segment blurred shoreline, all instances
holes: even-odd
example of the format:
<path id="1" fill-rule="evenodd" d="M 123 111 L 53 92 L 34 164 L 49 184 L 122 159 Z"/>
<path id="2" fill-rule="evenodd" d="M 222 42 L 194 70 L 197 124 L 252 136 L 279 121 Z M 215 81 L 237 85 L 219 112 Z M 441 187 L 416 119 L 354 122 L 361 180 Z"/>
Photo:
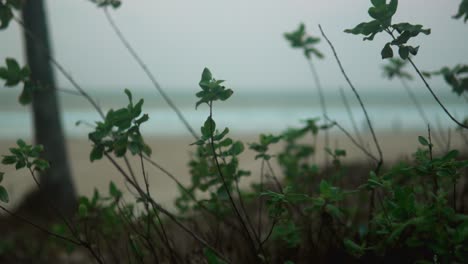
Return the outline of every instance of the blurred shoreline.
<path id="1" fill-rule="evenodd" d="M 92 163 L 88 160 L 91 149 L 91 143 L 84 139 L 69 139 L 68 144 L 68 151 L 76 187 L 80 195 L 92 195 L 95 187 L 105 195 L 108 191 L 109 182 L 114 181 L 124 192 L 126 201 L 132 201 L 131 195 L 126 189 L 122 178 L 114 167 L 105 159 Z M 163 136 L 159 137 L 150 137 L 146 139 L 153 151 L 152 159 L 169 171 L 184 184 L 190 184 L 189 169 L 187 164 L 190 158 L 190 152 L 195 151 L 195 146 L 189 146 L 193 141 L 192 137 L 182 136 Z M 409 158 L 420 146 L 417 139 L 418 135 L 427 136 L 427 131 L 413 132 L 381 132 L 377 133 L 384 155 L 385 164 L 389 165 L 397 160 Z M 164 174 L 147 163 L 145 169 L 150 177 L 150 190 L 155 199 L 168 208 L 173 209 L 173 199 L 178 196 L 178 190 L 176 184 Z M 22 195 L 35 188 L 32 180 L 25 170 L 17 172 L 13 168 L 2 165 L 1 171 L 5 172 L 3 184 L 9 191 L 11 203 L 7 205 L 11 208 L 21 201 Z M 252 181 L 259 181 L 260 161 L 254 161 L 255 153 L 249 150 L 247 144 L 258 141 L 258 135 L 251 134 L 238 136 L 231 134 L 231 138 L 243 141 L 246 148 L 245 152 L 240 156 L 240 165 L 242 169 L 252 170 L 252 175 L 241 183 L 242 187 L 247 188 Z M 346 163 L 357 162 L 369 163 L 369 159 L 340 132 L 331 133 L 331 149 L 338 148 L 346 150 L 347 156 L 342 160 Z M 323 151 L 323 135 L 318 137 L 316 164 L 323 164 L 325 151 Z M 15 146 L 15 139 L 0 139 L 0 155 L 8 154 L 8 148 Z M 465 146 L 458 133 L 452 133 L 451 146 L 455 148 Z M 141 175 L 141 169 L 138 159 L 134 158 L 131 163 L 137 175 Z M 365 143 L 375 152 L 370 134 L 363 134 Z M 271 149 L 272 155 L 282 149 L 282 145 L 278 144 Z M 281 176 L 281 174 L 274 160 L 275 168 Z M 444 152 L 436 147 L 434 152 Z"/>

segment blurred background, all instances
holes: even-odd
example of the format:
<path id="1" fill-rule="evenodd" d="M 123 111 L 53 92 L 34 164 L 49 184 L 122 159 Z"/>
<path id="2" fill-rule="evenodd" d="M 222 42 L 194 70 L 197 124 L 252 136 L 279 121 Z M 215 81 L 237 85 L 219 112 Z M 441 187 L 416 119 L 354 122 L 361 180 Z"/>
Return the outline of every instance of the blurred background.
<path id="1" fill-rule="evenodd" d="M 291 48 L 282 34 L 295 30 L 302 21 L 310 35 L 319 36 L 318 24 L 322 24 L 324 30 L 335 46 L 345 69 L 361 95 L 382 141 L 387 159 L 395 159 L 414 150 L 417 145 L 416 135 L 426 134 L 427 124 L 422 120 L 400 82 L 383 78 L 380 50 L 388 40 L 383 33 L 372 42 L 362 41 L 362 37 L 344 33 L 343 29 L 352 28 L 360 22 L 371 20 L 367 14 L 369 0 L 287 1 L 218 1 L 214 0 L 192 1 L 165 1 L 142 0 L 138 1 L 124 1 L 119 9 L 109 11 L 121 30 L 193 127 L 198 128 L 206 118 L 207 110 L 204 106 L 195 111 L 195 94 L 199 89 L 198 84 L 203 67 L 210 68 L 215 78 L 226 80 L 226 85 L 234 90 L 234 96 L 229 101 L 215 105 L 214 115 L 219 127 L 230 126 L 233 135 L 253 142 L 259 133 L 278 133 L 289 126 L 298 126 L 305 118 L 321 117 L 318 94 L 308 64 L 301 51 Z M 143 132 L 152 144 L 154 156 L 184 180 L 188 180 L 186 165 L 193 140 L 183 126 L 115 35 L 105 18 L 104 12 L 88 1 L 64 0 L 47 0 L 46 5 L 53 55 L 62 64 L 78 83 L 94 97 L 104 109 L 126 106 L 125 88 L 132 90 L 135 98 L 145 98 L 144 112 L 150 114 L 150 121 L 143 126 Z M 422 35 L 410 44 L 421 47 L 415 61 L 422 70 L 432 71 L 467 61 L 468 26 L 450 17 L 456 13 L 460 1 L 416 0 L 402 0 L 393 22 L 419 23 L 433 31 L 429 36 Z M 108 164 L 91 164 L 88 159 L 90 144 L 87 140 L 88 127 L 74 125 L 78 121 L 94 122 L 100 118 L 84 98 L 60 92 L 62 116 L 77 187 L 80 193 L 90 194 L 94 186 L 105 187 L 114 173 Z M 329 48 L 323 40 L 317 47 L 325 56 L 324 60 L 313 60 L 324 89 L 330 118 L 351 130 L 350 119 L 339 90 L 343 89 L 359 129 L 366 137 L 367 129 L 362 111 L 341 74 Z M 19 136 L 32 142 L 32 123 L 29 108 L 21 106 L 17 101 L 20 89 L 2 89 L 0 95 L 0 150 L 3 155 Z M 408 84 L 420 101 L 434 128 L 438 129 L 456 145 L 458 141 L 453 125 L 427 91 L 420 80 L 416 79 Z M 0 62 L 11 56 L 24 63 L 24 45 L 21 29 L 13 22 L 9 29 L 0 33 Z M 450 111 L 460 120 L 467 115 L 466 98 L 456 96 L 439 76 L 430 80 L 430 84 Z M 168 181 L 154 187 L 165 203 L 169 204 L 175 190 Z M 334 129 L 332 143 L 346 149 L 352 154 L 354 149 L 338 130 Z M 14 195 L 18 196 L 31 186 L 20 179 L 10 180 Z M 59 89 L 74 89 L 59 72 L 55 73 Z M 259 166 L 251 160 L 245 165 L 252 169 Z M 104 177 L 94 177 L 99 170 Z"/>

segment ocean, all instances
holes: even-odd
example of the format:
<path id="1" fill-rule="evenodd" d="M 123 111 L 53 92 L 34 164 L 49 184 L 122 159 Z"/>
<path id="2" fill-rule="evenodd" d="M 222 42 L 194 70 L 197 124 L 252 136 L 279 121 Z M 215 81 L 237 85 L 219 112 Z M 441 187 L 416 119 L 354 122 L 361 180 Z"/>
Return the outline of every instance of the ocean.
<path id="1" fill-rule="evenodd" d="M 228 101 L 215 103 L 213 115 L 218 128 L 230 127 L 231 133 L 238 134 L 279 133 L 289 127 L 299 127 L 303 120 L 311 118 L 322 118 L 317 92 L 313 89 L 253 90 L 235 90 L 234 94 Z M 401 89 L 376 90 L 363 89 L 360 93 L 376 131 L 423 131 L 428 128 L 405 91 L 402 87 Z M 142 126 L 142 133 L 147 136 L 188 136 L 189 134 L 177 117 L 154 88 L 150 88 L 133 92 L 134 101 L 144 98 L 143 112 L 149 114 L 150 120 Z M 19 89 L 0 89 L 0 139 L 30 138 L 32 134 L 32 118 L 29 107 L 20 106 L 17 100 Z M 76 126 L 77 120 L 92 124 L 99 119 L 99 115 L 84 98 L 74 95 L 60 92 L 59 97 L 61 101 L 62 117 L 66 135 L 72 138 L 86 138 L 91 128 L 83 124 Z M 205 104 L 195 109 L 196 98 L 194 94 L 198 91 L 195 87 L 193 90 L 183 89 L 166 91 L 191 125 L 198 131 L 208 115 L 208 109 Z M 426 90 L 422 88 L 413 90 L 430 121 L 430 125 L 436 129 L 456 127 Z M 352 132 L 352 124 L 339 91 L 335 89 L 325 93 L 329 117 Z M 97 100 L 105 112 L 111 108 L 115 109 L 127 105 L 127 99 L 123 91 L 91 89 L 89 94 Z M 446 88 L 437 90 L 439 97 L 454 116 L 461 120 L 468 115 L 467 98 L 457 97 Z M 346 89 L 345 94 L 359 130 L 366 132 L 367 127 L 362 110 L 350 89 Z"/>

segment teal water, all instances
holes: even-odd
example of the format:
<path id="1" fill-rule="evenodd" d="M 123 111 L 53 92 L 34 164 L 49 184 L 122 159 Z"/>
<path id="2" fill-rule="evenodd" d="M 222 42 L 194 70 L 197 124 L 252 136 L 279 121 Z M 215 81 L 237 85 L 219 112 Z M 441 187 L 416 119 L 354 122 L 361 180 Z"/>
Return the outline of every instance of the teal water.
<path id="1" fill-rule="evenodd" d="M 316 92 L 308 90 L 277 90 L 268 92 L 248 90 L 235 91 L 233 96 L 228 101 L 215 103 L 214 117 L 219 127 L 229 126 L 232 132 L 239 134 L 266 133 L 277 133 L 289 126 L 300 126 L 301 120 L 322 116 Z M 428 126 L 422 120 L 413 104 L 403 89 L 391 90 L 364 90 L 359 92 L 377 130 L 384 131 L 400 131 L 423 130 Z M 134 91 L 134 99 L 144 98 L 145 102 L 142 110 L 150 115 L 150 121 L 142 126 L 143 133 L 150 136 L 169 135 L 180 136 L 189 135 L 174 113 L 153 88 L 146 91 Z M 15 138 L 22 137 L 26 138 L 31 136 L 32 124 L 29 107 L 20 106 L 17 102 L 18 89 L 1 89 L 0 94 L 0 121 L 2 125 L 0 132 L 0 138 Z M 67 136 L 85 138 L 90 128 L 83 125 L 77 127 L 75 123 L 82 120 L 91 123 L 99 120 L 99 116 L 89 103 L 81 97 L 69 94 L 60 93 L 63 122 Z M 194 91 L 180 90 L 168 93 L 192 126 L 199 128 L 209 114 L 206 106 L 201 106 L 195 111 L 195 88 Z M 431 127 L 453 127 L 453 123 L 449 120 L 431 96 L 424 89 L 414 90 L 417 96 L 431 122 Z M 325 93 L 329 116 L 351 131 L 351 124 L 339 91 L 335 90 Z M 126 97 L 123 91 L 91 91 L 90 93 L 105 111 L 111 108 L 118 108 L 127 105 Z M 465 98 L 458 97 L 446 90 L 436 91 L 441 99 L 450 111 L 459 119 L 468 116 L 468 103 Z M 346 90 L 346 95 L 357 124 L 362 131 L 367 129 L 362 111 L 351 91 Z"/>

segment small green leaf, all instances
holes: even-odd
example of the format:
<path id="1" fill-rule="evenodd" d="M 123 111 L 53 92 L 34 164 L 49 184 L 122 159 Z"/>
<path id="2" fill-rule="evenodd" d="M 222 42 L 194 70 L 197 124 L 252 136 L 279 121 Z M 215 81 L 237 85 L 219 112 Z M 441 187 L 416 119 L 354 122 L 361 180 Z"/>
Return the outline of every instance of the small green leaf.
<path id="1" fill-rule="evenodd" d="M 201 81 L 199 82 L 208 82 L 212 80 L 212 75 L 209 69 L 208 68 L 204 68 L 203 73 L 202 71 Z"/>
<path id="2" fill-rule="evenodd" d="M 18 161 L 17 160 L 16 156 L 3 156 L 2 163 L 3 164 L 7 165 L 14 164 Z"/>
<path id="3" fill-rule="evenodd" d="M 236 156 L 243 152 L 244 150 L 244 145 L 239 141 L 235 141 L 237 142 L 233 143 L 229 151 L 230 154 L 234 156 Z"/>
<path id="4" fill-rule="evenodd" d="M 401 59 L 406 60 L 409 56 L 409 50 L 408 46 L 405 46 L 403 45 L 399 47 L 399 54 Z"/>
<path id="5" fill-rule="evenodd" d="M 124 92 L 127 96 L 130 103 L 132 104 L 133 100 L 132 94 L 130 90 L 129 89 L 125 89 Z"/>
<path id="6" fill-rule="evenodd" d="M 17 142 L 16 142 L 19 147 L 22 148 L 26 147 L 26 144 L 24 140 L 20 139 L 18 139 Z"/>
<path id="7" fill-rule="evenodd" d="M 361 246 L 357 244 L 353 241 L 349 239 L 344 239 L 344 245 L 347 251 L 353 255 L 357 257 L 361 257 L 365 253 L 365 249 Z"/>
<path id="8" fill-rule="evenodd" d="M 458 19 L 463 17 L 464 22 L 465 24 L 468 20 L 468 0 L 462 0 L 462 1 L 459 6 L 457 14 L 456 13 L 453 17 L 454 19 Z"/>
<path id="9" fill-rule="evenodd" d="M 393 51 L 391 47 L 390 43 L 387 43 L 384 47 L 381 52 L 382 59 L 391 58 L 393 57 Z"/>
<path id="10" fill-rule="evenodd" d="M 18 101 L 21 103 L 19 104 L 25 105 L 29 104 L 32 102 L 33 94 L 33 86 L 31 82 L 25 82 L 24 85 L 23 89 L 18 99 Z"/>
<path id="11" fill-rule="evenodd" d="M 421 136 L 418 136 L 418 140 L 421 145 L 425 146 L 429 146 L 429 143 L 427 139 Z"/>
<path id="12" fill-rule="evenodd" d="M 10 202 L 9 201 L 9 196 L 7 191 L 4 187 L 0 185 L 0 201 L 6 203 Z"/>
<path id="13" fill-rule="evenodd" d="M 116 198 L 116 199 L 121 197 L 122 196 L 122 192 L 116 187 L 115 183 L 111 181 L 109 187 L 109 192 L 112 197 Z"/>
<path id="14" fill-rule="evenodd" d="M 209 138 L 213 135 L 216 128 L 216 124 L 212 118 L 210 117 L 208 117 L 204 124 L 204 125 L 201 130 L 202 134 L 205 138 Z"/>
<path id="15" fill-rule="evenodd" d="M 102 145 L 95 145 L 92 150 L 90 154 L 90 161 L 93 162 L 93 161 L 102 159 L 104 152 L 104 146 Z"/>
<path id="16" fill-rule="evenodd" d="M 3 29 L 7 28 L 13 16 L 12 10 L 6 5 L 2 4 L 0 4 L 0 30 Z"/>

